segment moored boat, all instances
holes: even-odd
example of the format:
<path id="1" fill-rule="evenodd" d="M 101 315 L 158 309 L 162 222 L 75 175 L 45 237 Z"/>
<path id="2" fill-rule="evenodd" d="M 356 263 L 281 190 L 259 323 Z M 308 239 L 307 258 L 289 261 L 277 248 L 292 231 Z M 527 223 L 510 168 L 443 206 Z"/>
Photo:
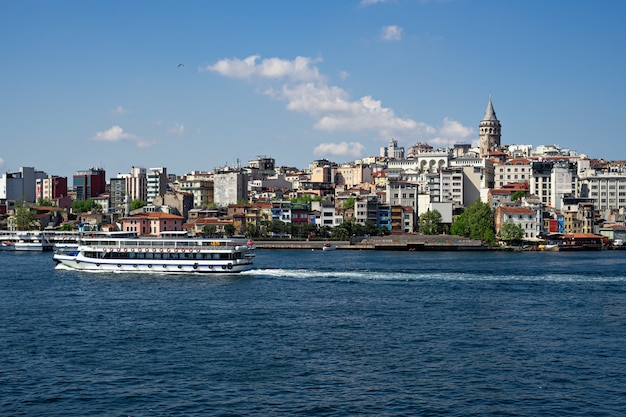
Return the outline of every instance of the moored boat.
<path id="1" fill-rule="evenodd" d="M 44 232 L 36 231 L 4 231 L 0 237 L 0 251 L 24 251 L 33 252 L 35 251 L 40 252 L 46 250 L 51 250 L 52 246 L 48 240 Z"/>
<path id="2" fill-rule="evenodd" d="M 331 244 L 330 242 L 326 242 L 325 244 L 324 242 L 323 248 L 322 246 L 323 251 L 329 251 L 336 250 L 336 246 Z"/>
<path id="3" fill-rule="evenodd" d="M 55 253 L 53 258 L 56 263 L 56 269 L 69 269 L 95 272 L 99 271 L 157 273 L 237 273 L 253 268 L 254 251 L 243 241 L 228 239 L 162 238 L 119 238 L 102 236 L 100 237 L 86 237 L 81 239 L 76 251 Z"/>

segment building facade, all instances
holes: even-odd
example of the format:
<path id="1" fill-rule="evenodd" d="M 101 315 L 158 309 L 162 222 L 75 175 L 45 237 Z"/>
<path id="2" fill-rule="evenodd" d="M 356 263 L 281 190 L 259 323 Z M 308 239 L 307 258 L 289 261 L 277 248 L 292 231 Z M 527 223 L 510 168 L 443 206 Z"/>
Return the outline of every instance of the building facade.
<path id="1" fill-rule="evenodd" d="M 106 191 L 106 174 L 104 169 L 95 167 L 88 170 L 76 172 L 73 177 L 73 185 L 77 200 L 86 200 L 98 196 Z"/>

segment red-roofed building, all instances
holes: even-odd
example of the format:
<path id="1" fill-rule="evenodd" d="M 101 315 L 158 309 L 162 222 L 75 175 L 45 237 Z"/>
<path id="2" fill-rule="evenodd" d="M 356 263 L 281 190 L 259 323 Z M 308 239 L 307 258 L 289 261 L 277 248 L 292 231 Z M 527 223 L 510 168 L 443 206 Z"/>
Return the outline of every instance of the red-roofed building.
<path id="1" fill-rule="evenodd" d="M 524 239 L 532 240 L 537 238 L 541 230 L 541 220 L 537 212 L 533 209 L 529 207 L 508 206 L 503 205 L 496 208 L 495 220 L 496 234 L 497 236 L 505 222 L 509 222 L 521 226 L 524 231 Z"/>
<path id="2" fill-rule="evenodd" d="M 518 191 L 524 191 L 528 196 L 529 192 L 529 187 L 528 183 L 511 183 L 513 184 L 508 184 L 501 188 L 493 189 L 488 190 L 488 200 L 490 205 L 494 209 L 501 205 L 510 205 L 512 202 L 511 198 L 512 194 Z"/>

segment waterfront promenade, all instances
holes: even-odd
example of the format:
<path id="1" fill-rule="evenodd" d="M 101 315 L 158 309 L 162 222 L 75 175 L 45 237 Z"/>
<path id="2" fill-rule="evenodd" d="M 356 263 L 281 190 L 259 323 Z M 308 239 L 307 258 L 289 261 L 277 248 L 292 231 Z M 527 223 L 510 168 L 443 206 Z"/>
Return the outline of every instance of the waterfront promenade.
<path id="1" fill-rule="evenodd" d="M 480 250 L 485 249 L 481 241 L 458 236 L 446 235 L 438 235 L 434 236 L 430 235 L 390 235 L 381 237 L 373 237 L 357 241 L 332 241 L 332 244 L 339 250 L 390 250 L 405 251 L 428 250 Z M 261 240 L 254 243 L 258 249 L 288 249 L 321 250 L 325 241 L 319 240 L 310 241 L 292 240 L 279 240 L 265 241 Z"/>

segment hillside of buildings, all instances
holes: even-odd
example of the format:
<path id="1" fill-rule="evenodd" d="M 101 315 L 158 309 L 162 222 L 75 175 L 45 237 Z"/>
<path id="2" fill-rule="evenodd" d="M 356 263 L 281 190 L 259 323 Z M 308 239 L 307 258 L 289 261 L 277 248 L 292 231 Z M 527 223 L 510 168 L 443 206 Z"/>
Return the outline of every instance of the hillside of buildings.
<path id="1" fill-rule="evenodd" d="M 169 174 L 166 167 L 151 168 L 131 167 L 128 173 L 108 177 L 104 169 L 92 168 L 76 172 L 71 179 L 47 174 L 32 167 L 23 167 L 17 172 L 5 172 L 0 178 L 0 229 L 72 229 L 88 227 L 93 229 L 134 231 L 141 235 L 157 235 L 163 231 L 184 230 L 191 235 L 245 235 L 250 237 L 315 238 L 347 239 L 362 235 L 450 233 L 460 229 L 452 226 L 466 210 L 478 201 L 489 209 L 494 238 L 503 238 L 513 230 L 517 239 L 534 243 L 550 233 L 599 234 L 623 241 L 625 232 L 624 215 L 626 204 L 626 162 L 592 159 L 575 151 L 551 145 L 540 146 L 501 144 L 501 126 L 490 99 L 484 118 L 479 122 L 479 146 L 463 144 L 437 149 L 419 142 L 405 150 L 393 138 L 377 155 L 342 164 L 324 159 L 312 161 L 306 168 L 278 166 L 272 157 L 261 156 L 250 160 L 246 166 L 225 167 L 211 171 L 191 171 L 182 175 Z M 18 215 L 25 208 L 29 216 Z"/>

